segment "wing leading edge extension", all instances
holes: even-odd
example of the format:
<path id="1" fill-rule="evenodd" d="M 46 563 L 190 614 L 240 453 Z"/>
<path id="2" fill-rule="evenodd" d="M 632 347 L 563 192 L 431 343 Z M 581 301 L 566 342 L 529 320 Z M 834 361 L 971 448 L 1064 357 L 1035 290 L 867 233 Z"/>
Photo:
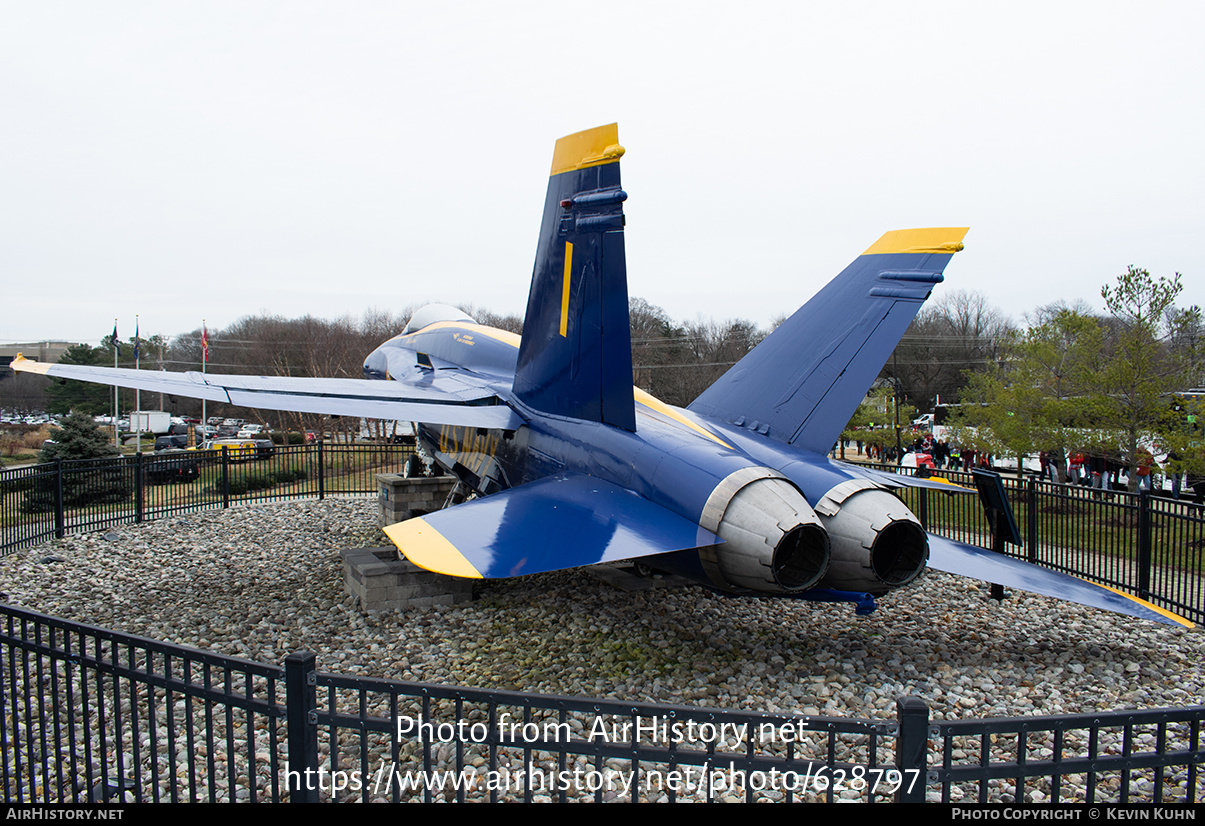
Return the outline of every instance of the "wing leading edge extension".
<path id="1" fill-rule="evenodd" d="M 19 357 L 11 363 L 12 370 L 70 379 L 227 403 L 252 408 L 331 415 L 419 421 L 438 424 L 507 429 L 516 429 L 524 421 L 483 384 L 478 384 L 461 371 L 429 371 L 420 383 L 331 378 L 240 376 L 195 373 L 174 373 L 118 368 L 41 363 Z"/>
<path id="2" fill-rule="evenodd" d="M 935 284 L 942 282 L 944 269 L 954 253 L 961 249 L 967 228 L 929 228 L 888 232 L 693 402 L 689 409 L 809 451 L 828 452 Z"/>

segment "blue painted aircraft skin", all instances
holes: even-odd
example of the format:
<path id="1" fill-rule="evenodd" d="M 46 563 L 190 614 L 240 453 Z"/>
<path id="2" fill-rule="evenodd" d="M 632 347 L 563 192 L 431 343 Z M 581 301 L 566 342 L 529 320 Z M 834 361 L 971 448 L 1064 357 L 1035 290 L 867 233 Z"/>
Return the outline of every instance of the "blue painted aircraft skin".
<path id="1" fill-rule="evenodd" d="M 899 477 L 833 461 L 826 455 L 962 241 L 965 228 L 907 229 L 886 234 L 683 411 L 633 388 L 620 164 L 623 153 L 614 124 L 561 138 L 554 152 L 522 338 L 477 324 L 458 310 L 436 305 L 419 311 L 402 334 L 384 343 L 364 361 L 366 381 L 179 374 L 14 362 L 14 369 L 272 409 L 413 420 L 423 447 L 479 497 L 385 529 L 404 555 L 424 568 L 455 576 L 501 578 L 633 558 L 692 577 L 722 591 L 740 594 L 830 597 L 832 589 L 878 595 L 915 581 L 926 565 L 1168 624 L 1193 623 L 1133 597 L 970 546 L 928 535 L 891 489 L 907 484 L 970 494 L 942 482 Z"/>

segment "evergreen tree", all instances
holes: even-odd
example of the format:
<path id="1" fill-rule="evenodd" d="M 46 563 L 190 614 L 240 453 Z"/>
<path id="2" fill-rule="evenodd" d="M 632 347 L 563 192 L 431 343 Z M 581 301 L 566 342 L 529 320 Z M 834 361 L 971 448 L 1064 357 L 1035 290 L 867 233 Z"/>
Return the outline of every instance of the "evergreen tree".
<path id="1" fill-rule="evenodd" d="M 39 454 L 39 462 L 52 462 L 56 460 L 76 460 L 95 459 L 116 456 L 121 453 L 113 444 L 105 432 L 100 429 L 90 416 L 80 412 L 73 412 L 62 420 L 59 427 L 51 429 L 51 442 L 45 445 Z"/>
<path id="2" fill-rule="evenodd" d="M 109 413 L 112 406 L 112 387 L 85 382 L 66 380 L 52 380 L 47 391 L 48 400 L 47 412 L 54 414 L 66 414 L 73 411 L 94 415 Z M 69 348 L 59 360 L 58 364 L 77 365 L 105 365 L 105 350 L 84 344 L 78 344 Z M 111 356 L 106 364 L 112 365 Z"/>
<path id="3" fill-rule="evenodd" d="M 52 441 L 44 446 L 39 456 L 41 464 L 62 460 L 62 487 L 64 507 L 77 507 L 95 504 L 125 502 L 133 491 L 132 471 L 90 416 L 74 411 L 63 420 L 60 427 L 51 429 Z M 53 511 L 55 506 L 56 480 L 50 473 L 38 478 L 20 506 L 25 512 L 42 513 Z"/>

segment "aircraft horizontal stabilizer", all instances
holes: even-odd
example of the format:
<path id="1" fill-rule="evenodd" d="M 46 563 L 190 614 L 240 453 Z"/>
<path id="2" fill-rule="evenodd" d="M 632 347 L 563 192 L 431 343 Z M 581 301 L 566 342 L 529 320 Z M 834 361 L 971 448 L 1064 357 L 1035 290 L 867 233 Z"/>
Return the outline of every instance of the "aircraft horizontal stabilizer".
<path id="1" fill-rule="evenodd" d="M 362 379 L 254 376 L 171 372 L 45 363 L 19 357 L 10 364 L 15 371 L 36 373 L 55 378 L 70 379 L 232 404 L 259 409 L 424 422 L 428 423 L 514 430 L 524 421 L 489 389 L 475 385 L 462 371 L 442 371 L 437 375 L 425 374 L 421 384 L 399 381 L 377 381 Z"/>
<path id="2" fill-rule="evenodd" d="M 908 476 L 901 474 L 891 473 L 851 463 L 847 467 L 854 472 L 886 487 L 893 488 L 900 488 L 913 487 L 930 489 L 952 494 L 977 495 L 976 489 L 967 487 L 954 483 L 939 475 L 928 477 Z"/>
<path id="3" fill-rule="evenodd" d="M 384 528 L 386 533 L 411 562 L 437 573 L 470 578 L 503 578 L 647 556 L 723 543 L 718 536 L 622 487 L 582 474 L 556 475 Z"/>
<path id="4" fill-rule="evenodd" d="M 1164 624 L 1194 628 L 1195 623 L 1136 597 L 1062 573 L 1039 567 L 1011 557 L 929 534 L 929 567 L 976 579 Z"/>

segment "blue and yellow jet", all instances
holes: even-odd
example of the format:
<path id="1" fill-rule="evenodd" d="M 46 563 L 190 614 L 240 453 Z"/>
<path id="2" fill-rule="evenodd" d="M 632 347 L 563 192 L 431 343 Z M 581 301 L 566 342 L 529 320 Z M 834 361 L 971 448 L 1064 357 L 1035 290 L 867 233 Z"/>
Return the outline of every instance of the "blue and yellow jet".
<path id="1" fill-rule="evenodd" d="M 364 361 L 366 380 L 202 375 L 14 362 L 14 369 L 268 409 L 415 421 L 418 437 L 439 463 L 479 494 L 462 504 L 385 529 L 406 558 L 426 569 L 458 577 L 501 578 L 632 559 L 688 576 L 728 593 L 798 597 L 830 589 L 879 595 L 914 581 L 927 566 L 1160 622 L 1192 626 L 1190 622 L 1136 598 L 997 554 L 930 535 L 890 488 L 911 484 L 951 490 L 941 483 L 898 477 L 832 461 L 825 456 L 963 240 L 965 227 L 889 231 L 689 406 L 676 409 L 633 387 L 620 163 L 623 153 L 614 124 L 567 136 L 556 143 L 522 337 L 478 324 L 454 308 L 435 304 L 416 313 L 402 334 L 381 345 Z"/>

